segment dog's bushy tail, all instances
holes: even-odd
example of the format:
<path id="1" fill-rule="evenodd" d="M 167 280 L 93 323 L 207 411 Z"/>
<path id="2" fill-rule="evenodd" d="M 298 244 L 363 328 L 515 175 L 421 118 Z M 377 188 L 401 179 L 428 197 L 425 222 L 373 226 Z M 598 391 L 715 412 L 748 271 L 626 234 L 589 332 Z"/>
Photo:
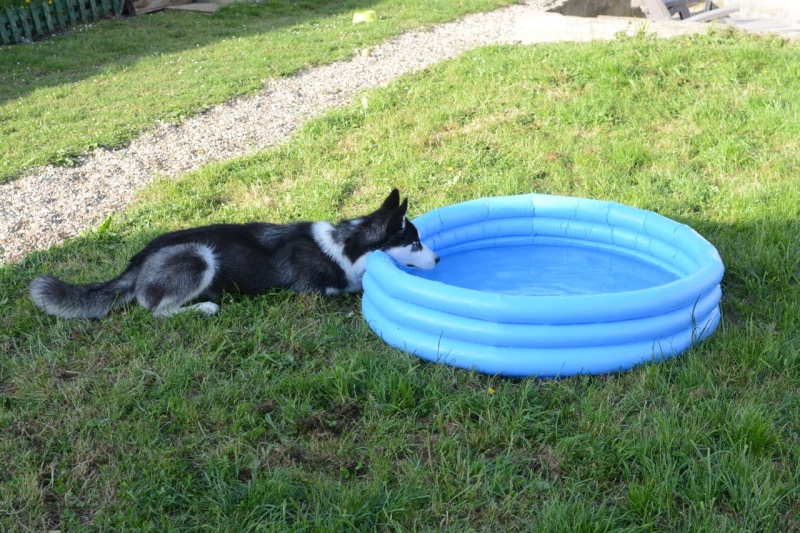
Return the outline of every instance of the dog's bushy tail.
<path id="1" fill-rule="evenodd" d="M 113 308 L 129 302 L 134 298 L 136 282 L 136 273 L 127 269 L 119 276 L 107 282 L 82 285 L 75 285 L 69 284 L 49 275 L 42 276 L 33 280 L 29 288 L 29 294 L 32 301 L 40 310 L 48 314 L 63 318 L 99 318 L 104 316 Z"/>

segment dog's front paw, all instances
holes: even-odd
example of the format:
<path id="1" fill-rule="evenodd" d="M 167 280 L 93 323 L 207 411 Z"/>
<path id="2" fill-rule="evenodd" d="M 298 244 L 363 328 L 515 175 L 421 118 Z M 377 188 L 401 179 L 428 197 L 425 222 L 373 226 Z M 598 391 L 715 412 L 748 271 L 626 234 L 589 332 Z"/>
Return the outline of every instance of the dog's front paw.
<path id="1" fill-rule="evenodd" d="M 201 303 L 195 304 L 192 308 L 207 315 L 211 315 L 215 314 L 220 310 L 219 305 L 212 302 L 203 302 Z"/>

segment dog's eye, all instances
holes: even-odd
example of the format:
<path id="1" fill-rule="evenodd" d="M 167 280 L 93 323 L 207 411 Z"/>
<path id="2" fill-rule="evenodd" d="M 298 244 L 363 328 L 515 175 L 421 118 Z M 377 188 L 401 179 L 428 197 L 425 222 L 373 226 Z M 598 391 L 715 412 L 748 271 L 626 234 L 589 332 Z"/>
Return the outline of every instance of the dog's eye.
<path id="1" fill-rule="evenodd" d="M 417 252 L 421 250 L 422 250 L 422 245 L 420 241 L 416 241 L 411 244 L 411 248 L 412 252 Z"/>

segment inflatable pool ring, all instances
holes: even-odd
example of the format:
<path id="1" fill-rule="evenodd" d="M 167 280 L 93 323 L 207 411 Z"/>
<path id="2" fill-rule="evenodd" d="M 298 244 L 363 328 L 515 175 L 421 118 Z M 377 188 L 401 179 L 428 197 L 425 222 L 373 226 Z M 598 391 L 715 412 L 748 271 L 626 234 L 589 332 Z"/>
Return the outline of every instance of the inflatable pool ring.
<path id="1" fill-rule="evenodd" d="M 719 323 L 723 264 L 715 248 L 690 227 L 654 213 L 612 202 L 536 194 L 480 199 L 436 209 L 413 220 L 424 243 L 436 251 L 442 260 L 433 270 L 417 270 L 400 266 L 381 251 L 367 256 L 362 309 L 369 327 L 387 343 L 424 359 L 491 374 L 549 377 L 622 371 L 640 363 L 673 357 L 711 335 Z"/>

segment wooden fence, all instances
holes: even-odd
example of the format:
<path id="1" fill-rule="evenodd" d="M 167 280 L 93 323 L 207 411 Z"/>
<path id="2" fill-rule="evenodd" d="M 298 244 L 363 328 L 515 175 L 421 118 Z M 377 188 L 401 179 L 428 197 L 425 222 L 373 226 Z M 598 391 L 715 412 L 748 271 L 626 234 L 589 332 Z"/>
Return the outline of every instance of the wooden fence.
<path id="1" fill-rule="evenodd" d="M 24 7 L 7 8 L 4 12 L 0 10 L 0 40 L 1 44 L 24 43 L 29 43 L 38 38 L 84 23 L 90 23 L 109 16 L 121 16 L 124 0 L 33 0 Z"/>

